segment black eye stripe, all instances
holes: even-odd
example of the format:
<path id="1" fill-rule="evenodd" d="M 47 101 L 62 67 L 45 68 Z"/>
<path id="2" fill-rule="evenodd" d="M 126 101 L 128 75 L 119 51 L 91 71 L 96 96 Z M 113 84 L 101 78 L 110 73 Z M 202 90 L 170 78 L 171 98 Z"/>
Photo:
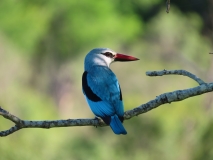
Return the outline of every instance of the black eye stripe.
<path id="1" fill-rule="evenodd" d="M 115 56 L 110 52 L 101 53 L 107 57 L 113 58 Z"/>

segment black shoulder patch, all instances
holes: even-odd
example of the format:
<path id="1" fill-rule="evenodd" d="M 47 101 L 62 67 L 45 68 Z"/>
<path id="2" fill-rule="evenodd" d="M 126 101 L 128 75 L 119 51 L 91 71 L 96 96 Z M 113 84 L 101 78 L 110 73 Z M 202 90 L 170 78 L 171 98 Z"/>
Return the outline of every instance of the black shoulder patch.
<path id="1" fill-rule="evenodd" d="M 122 102 L 122 92 L 119 84 L 120 94 L 120 99 Z"/>
<path id="2" fill-rule="evenodd" d="M 88 99 L 89 99 L 94 102 L 103 101 L 94 93 L 93 92 L 89 86 L 88 87 L 87 78 L 87 73 L 88 75 L 87 71 L 85 71 L 82 76 L 82 84 L 83 90 Z"/>

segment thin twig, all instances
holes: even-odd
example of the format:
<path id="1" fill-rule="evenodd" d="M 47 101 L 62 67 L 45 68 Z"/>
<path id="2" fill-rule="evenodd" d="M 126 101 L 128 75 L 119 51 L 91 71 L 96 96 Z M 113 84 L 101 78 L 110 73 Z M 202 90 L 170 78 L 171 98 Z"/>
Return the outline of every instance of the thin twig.
<path id="1" fill-rule="evenodd" d="M 4 137 L 9 135 L 21 129 L 21 127 L 19 126 L 15 126 L 17 125 L 14 126 L 7 130 L 3 131 L 0 132 L 0 137 Z"/>
<path id="2" fill-rule="evenodd" d="M 205 83 L 204 81 L 199 78 L 195 75 L 187 71 L 183 70 L 163 70 L 159 71 L 147 71 L 146 74 L 148 76 L 156 76 L 171 75 L 181 75 L 186 76 L 194 80 L 200 85 Z"/>
<path id="3" fill-rule="evenodd" d="M 7 111 L 1 108 L 1 105 L 0 107 L 0 115 L 1 115 L 5 118 L 11 120 L 13 122 L 18 125 L 21 125 L 22 120 L 15 116 L 11 114 Z"/>

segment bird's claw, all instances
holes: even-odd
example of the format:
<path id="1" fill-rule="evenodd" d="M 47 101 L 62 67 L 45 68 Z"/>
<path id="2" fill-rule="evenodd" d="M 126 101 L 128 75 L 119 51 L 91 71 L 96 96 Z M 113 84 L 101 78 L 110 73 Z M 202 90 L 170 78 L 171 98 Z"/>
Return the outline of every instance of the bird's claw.
<path id="1" fill-rule="evenodd" d="M 100 121 L 100 118 L 96 116 L 95 116 L 94 120 L 96 120 Z M 97 128 L 97 125 L 94 126 Z"/>

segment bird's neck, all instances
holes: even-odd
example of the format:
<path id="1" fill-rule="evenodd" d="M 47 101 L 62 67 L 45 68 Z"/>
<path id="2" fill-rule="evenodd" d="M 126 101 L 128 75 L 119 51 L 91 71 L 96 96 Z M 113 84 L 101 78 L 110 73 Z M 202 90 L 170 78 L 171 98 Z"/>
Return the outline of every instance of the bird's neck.
<path id="1" fill-rule="evenodd" d="M 85 70 L 87 70 L 87 71 L 93 68 L 94 67 L 99 66 L 108 67 L 109 69 L 109 64 L 105 61 L 102 59 L 98 57 L 96 58 L 95 58 L 89 61 L 85 61 Z"/>

